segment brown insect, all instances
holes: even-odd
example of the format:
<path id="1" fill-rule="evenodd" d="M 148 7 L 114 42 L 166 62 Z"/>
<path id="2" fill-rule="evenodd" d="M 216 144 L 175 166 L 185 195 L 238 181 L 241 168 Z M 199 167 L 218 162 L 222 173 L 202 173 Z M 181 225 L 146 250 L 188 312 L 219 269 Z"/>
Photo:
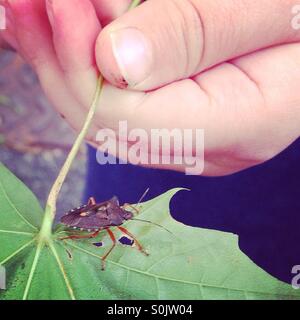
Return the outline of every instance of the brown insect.
<path id="1" fill-rule="evenodd" d="M 125 235 L 129 237 L 133 240 L 139 251 L 140 251 L 147 256 L 149 255 L 144 249 L 137 239 L 126 228 L 122 227 L 123 223 L 129 220 L 134 220 L 153 224 L 163 228 L 169 232 L 167 229 L 155 223 L 145 220 L 134 218 L 134 215 L 132 211 L 126 210 L 126 208 L 131 208 L 135 213 L 139 213 L 138 209 L 134 206 L 127 204 L 120 206 L 118 198 L 114 197 L 110 200 L 99 203 L 97 203 L 93 197 L 89 199 L 87 204 L 77 208 L 73 209 L 65 214 L 61 219 L 61 223 L 70 228 L 77 230 L 90 232 L 90 234 L 84 235 L 72 235 L 61 238 L 61 240 L 72 239 L 80 239 L 95 238 L 102 230 L 106 230 L 112 241 L 112 246 L 102 258 L 102 270 L 105 270 L 105 261 L 116 245 L 117 241 L 113 231 L 109 228 L 116 227 Z M 148 191 L 147 189 L 137 204 L 139 204 L 145 196 Z"/>

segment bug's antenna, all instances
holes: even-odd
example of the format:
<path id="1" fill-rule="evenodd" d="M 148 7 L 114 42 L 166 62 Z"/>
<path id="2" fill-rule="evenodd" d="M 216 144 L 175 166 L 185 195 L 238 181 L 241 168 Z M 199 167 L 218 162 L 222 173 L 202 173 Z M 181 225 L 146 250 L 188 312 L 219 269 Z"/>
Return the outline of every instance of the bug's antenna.
<path id="1" fill-rule="evenodd" d="M 140 219 L 134 218 L 130 219 L 133 220 L 147 223 L 152 224 L 159 227 L 163 229 L 169 233 L 175 236 L 172 232 L 163 226 L 158 224 L 151 221 Z"/>
<path id="2" fill-rule="evenodd" d="M 146 190 L 141 197 L 138 202 L 135 206 L 136 207 L 140 204 L 147 194 L 149 192 L 150 188 L 147 188 Z"/>

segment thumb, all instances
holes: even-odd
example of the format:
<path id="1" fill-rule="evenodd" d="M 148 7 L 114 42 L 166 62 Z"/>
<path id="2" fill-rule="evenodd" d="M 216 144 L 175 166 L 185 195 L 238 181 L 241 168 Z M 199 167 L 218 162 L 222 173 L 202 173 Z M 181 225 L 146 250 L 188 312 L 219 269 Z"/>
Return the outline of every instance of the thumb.
<path id="1" fill-rule="evenodd" d="M 212 66 L 264 47 L 300 40 L 300 33 L 295 32 L 290 26 L 290 11 L 293 0 L 284 1 L 280 0 L 250 1 L 246 0 L 216 0 L 212 1 L 194 0 L 149 0 L 111 23 L 100 33 L 96 46 L 97 64 L 104 77 L 113 84 L 120 87 L 127 87 L 140 90 L 152 90 L 177 80 L 188 78 Z"/>
<path id="2" fill-rule="evenodd" d="M 188 50 L 194 51 L 192 65 L 197 60 L 196 57 L 201 49 L 201 38 L 195 35 L 190 28 L 195 26 L 199 20 L 192 7 L 184 8 L 181 4 L 182 0 L 177 1 L 169 0 L 148 0 L 110 24 L 101 32 L 97 41 L 96 52 L 98 67 L 106 79 L 115 85 L 122 87 L 139 88 L 141 90 L 159 86 L 165 84 L 183 76 L 194 69 L 195 65 L 188 67 L 188 72 L 186 64 L 187 58 L 185 49 L 187 42 L 194 47 Z M 183 19 L 190 23 L 182 27 Z M 187 37 L 188 41 L 184 38 Z"/>

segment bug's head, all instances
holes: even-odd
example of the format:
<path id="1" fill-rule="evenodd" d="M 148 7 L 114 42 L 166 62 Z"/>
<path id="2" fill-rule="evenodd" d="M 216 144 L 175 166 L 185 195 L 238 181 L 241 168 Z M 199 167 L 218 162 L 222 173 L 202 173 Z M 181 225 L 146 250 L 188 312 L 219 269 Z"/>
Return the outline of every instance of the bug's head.
<path id="1" fill-rule="evenodd" d="M 131 220 L 133 217 L 134 216 L 132 212 L 126 210 L 122 210 L 122 216 L 124 220 Z"/>

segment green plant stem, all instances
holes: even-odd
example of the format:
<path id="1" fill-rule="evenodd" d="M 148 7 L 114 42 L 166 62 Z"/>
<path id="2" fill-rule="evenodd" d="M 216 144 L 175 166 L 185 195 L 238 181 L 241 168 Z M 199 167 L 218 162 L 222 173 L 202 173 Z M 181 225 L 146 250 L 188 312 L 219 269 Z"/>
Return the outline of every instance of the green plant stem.
<path id="1" fill-rule="evenodd" d="M 73 146 L 56 180 L 53 185 L 49 194 L 46 206 L 45 215 L 40 234 L 41 237 L 49 239 L 53 223 L 56 213 L 56 206 L 57 200 L 63 184 L 74 160 L 77 155 L 81 145 L 89 129 L 95 114 L 99 101 L 103 85 L 103 78 L 104 77 L 100 76 L 98 81 L 96 90 L 93 101 L 84 124 L 82 129 L 73 145 Z"/>
<path id="2" fill-rule="evenodd" d="M 138 6 L 141 2 L 141 0 L 133 0 L 131 4 L 132 5 L 130 5 L 128 10 L 130 10 Z"/>
<path id="3" fill-rule="evenodd" d="M 100 76 L 97 84 L 96 91 L 94 96 L 93 101 L 82 129 L 75 142 L 56 180 L 51 190 L 48 198 L 47 205 L 51 207 L 55 207 L 56 203 L 59 193 L 67 175 L 72 164 L 89 129 L 95 114 L 98 105 L 99 99 L 102 89 L 103 82 L 103 78 L 104 77 Z"/>
<path id="4" fill-rule="evenodd" d="M 84 140 L 93 120 L 101 94 L 102 89 L 103 85 L 103 78 L 100 74 L 98 81 L 96 90 L 93 101 L 84 124 L 82 129 L 74 143 L 74 144 L 57 178 L 52 187 L 47 200 L 44 218 L 41 229 L 39 235 L 41 242 L 51 242 L 52 226 L 55 218 L 56 212 L 56 206 L 57 200 L 63 184 L 74 160 L 77 155 L 81 145 Z M 138 6 L 141 2 L 141 0 L 133 0 L 128 10 L 130 10 Z"/>

